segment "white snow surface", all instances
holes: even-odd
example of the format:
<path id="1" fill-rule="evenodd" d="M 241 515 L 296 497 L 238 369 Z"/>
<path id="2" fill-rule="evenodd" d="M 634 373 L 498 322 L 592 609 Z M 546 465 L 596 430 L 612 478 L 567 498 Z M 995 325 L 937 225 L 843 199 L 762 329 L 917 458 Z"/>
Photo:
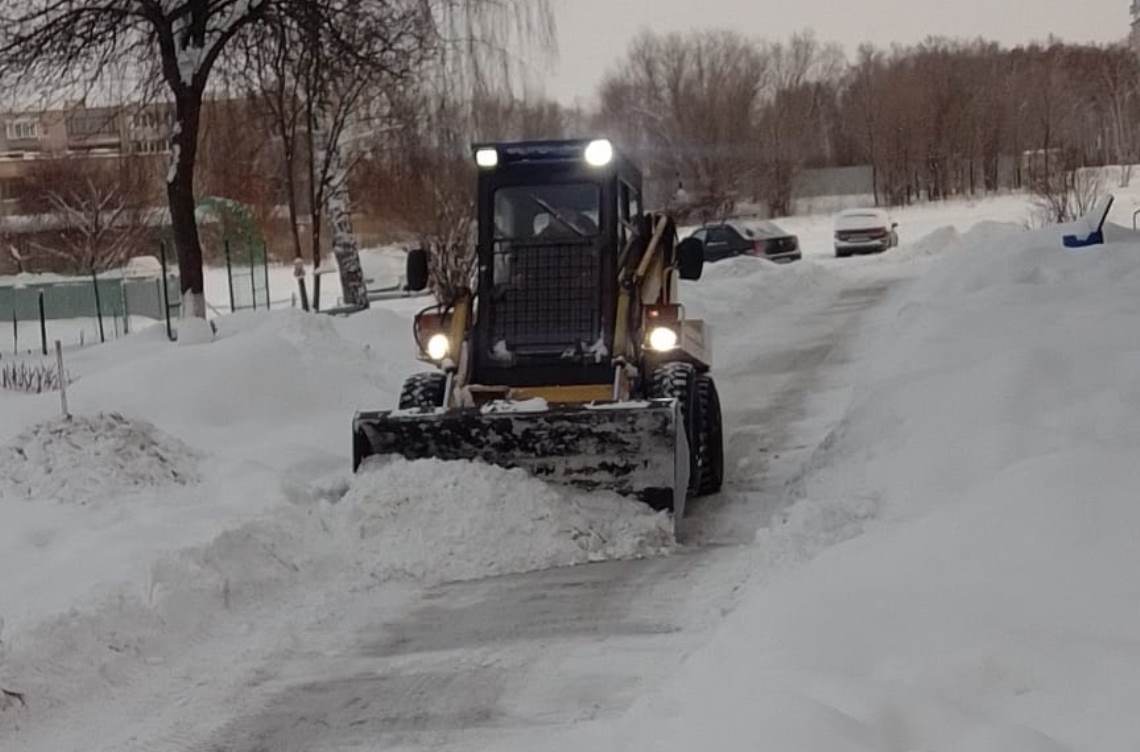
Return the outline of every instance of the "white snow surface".
<path id="1" fill-rule="evenodd" d="M 39 502 L 58 502 L 81 505 L 103 501 L 117 501 L 127 494 L 160 490 L 169 486 L 187 486 L 198 482 L 199 453 L 145 421 L 131 420 L 117 413 L 56 419 L 34 426 L 6 446 L 0 446 L 0 500 L 24 499 Z"/>
<path id="2" fill-rule="evenodd" d="M 177 343 L 182 346 L 191 346 L 207 344 L 213 341 L 213 332 L 209 322 L 205 319 L 192 316 L 186 316 L 179 319 L 177 326 Z"/>
<path id="3" fill-rule="evenodd" d="M 1140 699 L 1140 509 L 1134 500 L 1140 483 L 1140 235 L 1110 225 L 1108 245 L 1076 255 L 1062 251 L 1057 230 L 1026 232 L 1023 196 L 899 211 L 902 247 L 881 257 L 830 259 L 830 216 L 780 220 L 804 240 L 805 262 L 782 267 L 747 258 L 709 265 L 701 283 L 684 285 L 687 312 L 714 325 L 723 394 L 739 396 L 797 375 L 766 360 L 772 342 L 797 343 L 797 331 L 776 331 L 766 322 L 806 298 L 827 299 L 906 279 L 845 344 L 851 383 L 828 392 L 843 416 L 786 491 L 789 498 L 745 550 L 750 573 L 704 646 L 681 656 L 662 685 L 635 688 L 641 697 L 625 712 L 540 729 L 545 750 L 720 750 L 1030 752 L 1137 749 Z M 286 311 L 217 317 L 218 335 L 208 347 L 172 348 L 160 326 L 68 357 L 76 425 L 119 413 L 128 446 L 113 466 L 142 479 L 119 488 L 90 483 L 91 498 L 64 498 L 47 472 L 13 490 L 0 484 L 0 687 L 24 692 L 30 706 L 0 705 L 0 749 L 112 749 L 105 737 L 188 740 L 214 722 L 221 701 L 258 685 L 275 652 L 321 650 L 296 643 L 295 624 L 316 625 L 364 589 L 391 588 L 394 609 L 404 588 L 603 560 L 656 556 L 674 550 L 670 520 L 625 499 L 550 487 L 517 471 L 438 461 L 375 463 L 355 477 L 347 472 L 352 411 L 391 408 L 404 376 L 419 369 L 408 334 L 413 303 L 398 301 L 343 320 Z M 51 446 L 74 479 L 92 471 L 103 429 L 57 444 L 58 397 L 0 393 L 0 446 Z M 747 484 L 762 448 L 764 437 L 744 432 L 729 437 L 742 460 L 728 471 L 730 483 Z M 177 456 L 192 483 L 167 482 L 149 446 Z M 635 643 L 593 635 L 600 663 Z M 1136 197 L 1120 199 L 1111 219 L 1128 223 Z M 10 485 L 18 455 L 0 454 L 0 470 Z M 156 713 L 125 701 L 153 689 Z M 514 750 L 498 740 L 482 749 Z"/>
<path id="4" fill-rule="evenodd" d="M 490 402 L 481 408 L 481 412 L 488 414 L 533 413 L 540 413 L 548 410 L 549 406 L 546 400 L 542 398 L 533 398 L 519 401 L 498 400 Z"/>
<path id="5" fill-rule="evenodd" d="M 381 568 L 384 580 L 396 574 L 424 581 L 454 581 L 600 561 L 664 555 L 673 547 L 673 524 L 668 514 L 651 512 L 644 504 L 612 494 L 584 494 L 544 483 L 519 470 L 507 470 L 475 463 L 451 463 L 429 460 L 387 463 L 360 474 L 338 506 L 345 506 L 343 523 L 358 534 L 363 565 Z"/>
<path id="6" fill-rule="evenodd" d="M 354 410 L 390 408 L 405 376 L 423 367 L 415 362 L 408 315 L 377 309 L 346 319 L 288 311 L 221 316 L 213 344 L 185 349 L 168 343 L 161 328 L 70 354 L 72 421 L 58 420 L 59 396 L 0 393 L 0 591 L 0 686 L 27 694 L 30 709 L 8 707 L 17 716 L 0 715 L 0 741 L 24 728 L 29 713 L 51 730 L 55 710 L 84 702 L 126 677 L 184 655 L 188 646 L 214 637 L 232 613 L 249 614 L 274 598 L 289 600 L 294 618 L 313 621 L 325 611 L 319 596 L 331 584 L 336 599 L 349 589 L 396 581 L 424 584 L 605 560 L 667 554 L 673 546 L 672 520 L 625 498 L 549 487 L 524 473 L 462 463 L 392 463 L 355 476 L 350 473 L 350 423 Z"/>
<path id="7" fill-rule="evenodd" d="M 757 538 L 755 574 L 739 605 L 707 647 L 690 656 L 668 685 L 643 699 L 622 721 L 555 749 L 686 750 L 699 746 L 727 750 L 938 750 L 971 752 L 1135 749 L 1140 736 L 1134 709 L 1140 706 L 1140 595 L 1134 575 L 1140 565 L 1140 423 L 1140 345 L 1134 333 L 1140 306 L 1140 234 L 1110 227 L 1110 244 L 1077 257 L 1062 251 L 1056 228 L 1035 232 L 984 225 L 973 231 L 928 239 L 929 245 L 957 247 L 883 309 L 864 335 L 863 364 L 846 417 L 822 446 L 795 490 L 799 500 Z"/>

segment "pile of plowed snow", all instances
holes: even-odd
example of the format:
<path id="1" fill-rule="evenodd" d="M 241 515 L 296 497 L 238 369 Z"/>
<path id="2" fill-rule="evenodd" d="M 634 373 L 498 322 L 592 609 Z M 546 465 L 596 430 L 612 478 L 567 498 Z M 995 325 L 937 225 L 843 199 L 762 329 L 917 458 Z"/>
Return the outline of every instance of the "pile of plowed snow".
<path id="1" fill-rule="evenodd" d="M 431 581 L 470 579 L 606 560 L 640 558 L 667 553 L 674 544 L 672 519 L 665 513 L 656 513 L 639 502 L 609 493 L 588 494 L 544 483 L 519 470 L 508 470 L 475 463 L 449 463 L 436 460 L 376 464 L 355 478 L 346 496 L 339 503 L 340 522 L 360 542 L 357 550 L 361 565 L 375 568 L 382 577 L 402 576 Z"/>
<path id="2" fill-rule="evenodd" d="M 959 252 L 939 254 L 930 271 L 874 317 L 849 411 L 800 484 L 801 500 L 759 536 L 758 576 L 709 646 L 695 654 L 659 694 L 643 701 L 620 728 L 595 744 L 576 740 L 572 749 L 687 750 L 715 739 L 718 750 L 754 750 L 760 737 L 771 750 L 955 750 L 966 752 L 1136 749 L 1140 694 L 1140 601 L 1136 573 L 1140 568 L 1140 505 L 1140 347 L 1135 333 L 1140 301 L 1140 234 L 1110 228 L 1108 245 L 1066 253 L 1056 228 L 1031 234 L 985 224 L 955 240 L 948 231 L 929 239 L 927 250 L 961 244 Z"/>
<path id="3" fill-rule="evenodd" d="M 93 415 L 58 419 L 35 425 L 0 450 L 0 495 L 77 504 L 85 504 L 119 495 L 172 485 L 189 485 L 198 482 L 198 453 L 177 439 L 164 433 L 148 422 L 130 419 L 118 413 L 100 413 Z"/>

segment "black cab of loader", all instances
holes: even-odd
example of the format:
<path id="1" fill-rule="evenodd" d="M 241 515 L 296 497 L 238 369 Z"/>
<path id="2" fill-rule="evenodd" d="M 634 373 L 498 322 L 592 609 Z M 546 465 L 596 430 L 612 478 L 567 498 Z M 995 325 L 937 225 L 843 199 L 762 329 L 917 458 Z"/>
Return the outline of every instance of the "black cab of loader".
<path id="1" fill-rule="evenodd" d="M 704 252 L 699 242 L 677 243 L 675 222 L 666 214 L 644 211 L 641 171 L 606 139 L 477 144 L 472 148 L 478 169 L 476 261 L 472 287 L 416 316 L 415 339 L 422 359 L 438 369 L 412 376 L 405 382 L 396 412 L 359 412 L 354 420 L 354 470 L 369 456 L 399 455 L 409 459 L 481 460 L 508 467 L 522 467 L 543 478 L 588 489 L 609 489 L 682 514 L 686 496 L 713 493 L 721 486 L 723 459 L 720 405 L 711 374 L 711 350 L 703 321 L 687 319 L 679 299 L 679 280 L 700 278 Z M 428 284 L 428 259 L 424 251 L 412 251 L 408 259 L 408 290 L 423 290 Z"/>
<path id="2" fill-rule="evenodd" d="M 479 308 L 472 339 L 471 383 L 512 386 L 605 384 L 612 381 L 619 256 L 632 234 L 640 230 L 642 173 L 606 140 L 484 144 L 474 147 L 479 170 L 477 199 Z"/>

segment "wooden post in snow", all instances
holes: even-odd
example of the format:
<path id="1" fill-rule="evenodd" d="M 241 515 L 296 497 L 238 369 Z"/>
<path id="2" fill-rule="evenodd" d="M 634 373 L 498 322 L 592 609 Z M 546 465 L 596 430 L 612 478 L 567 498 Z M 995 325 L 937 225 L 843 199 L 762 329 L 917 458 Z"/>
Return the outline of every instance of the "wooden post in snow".
<path id="1" fill-rule="evenodd" d="M 62 414 L 65 420 L 70 419 L 70 415 L 68 410 L 66 390 L 67 386 L 67 381 L 64 369 L 64 365 L 61 342 L 55 339 L 55 348 L 60 389 Z"/>

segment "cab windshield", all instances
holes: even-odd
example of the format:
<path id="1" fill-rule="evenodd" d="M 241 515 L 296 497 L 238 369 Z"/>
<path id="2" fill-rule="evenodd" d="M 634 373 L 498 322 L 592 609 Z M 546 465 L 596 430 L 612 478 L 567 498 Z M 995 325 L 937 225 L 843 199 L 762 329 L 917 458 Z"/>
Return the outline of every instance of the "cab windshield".
<path id="1" fill-rule="evenodd" d="M 495 240 L 567 240 L 593 238 L 599 234 L 600 190 L 596 184 L 587 183 L 533 185 L 500 188 L 495 195 Z"/>

